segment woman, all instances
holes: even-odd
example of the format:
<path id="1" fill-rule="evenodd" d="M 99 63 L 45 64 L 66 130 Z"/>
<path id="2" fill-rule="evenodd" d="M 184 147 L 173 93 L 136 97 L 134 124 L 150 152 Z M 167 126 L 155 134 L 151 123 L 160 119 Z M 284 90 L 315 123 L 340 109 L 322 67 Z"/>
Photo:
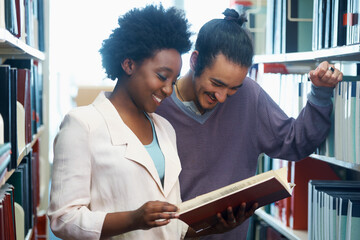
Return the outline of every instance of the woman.
<path id="1" fill-rule="evenodd" d="M 181 69 L 181 55 L 191 48 L 189 25 L 183 14 L 174 8 L 166 9 L 150 5 L 142 9 L 134 9 L 119 18 L 119 27 L 105 40 L 100 50 L 103 66 L 109 78 L 118 81 L 112 93 L 101 93 L 91 105 L 74 109 L 65 116 L 54 144 L 54 161 L 50 204 L 48 212 L 52 231 L 59 237 L 65 239 L 95 239 L 111 237 L 115 239 L 179 239 L 184 237 L 188 227 L 176 218 L 176 204 L 181 202 L 178 178 L 181 168 L 177 153 L 174 130 L 165 119 L 153 113 L 164 98 L 172 94 L 172 86 L 176 81 Z"/>

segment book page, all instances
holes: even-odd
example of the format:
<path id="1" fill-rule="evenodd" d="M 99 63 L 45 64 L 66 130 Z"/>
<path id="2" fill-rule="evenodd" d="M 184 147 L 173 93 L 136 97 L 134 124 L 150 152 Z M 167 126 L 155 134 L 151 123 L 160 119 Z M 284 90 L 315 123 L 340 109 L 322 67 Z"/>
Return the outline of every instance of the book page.
<path id="1" fill-rule="evenodd" d="M 291 195 L 291 189 L 289 185 L 286 180 L 287 178 L 287 168 L 285 167 L 274 171 L 273 170 L 263 173 L 254 176 L 229 185 L 211 192 L 199 196 L 190 200 L 184 202 L 179 205 L 180 213 L 181 214 L 193 209 L 214 201 L 216 200 L 245 189 L 249 187 L 254 186 L 268 180 L 272 178 L 276 178 L 287 190 Z"/>

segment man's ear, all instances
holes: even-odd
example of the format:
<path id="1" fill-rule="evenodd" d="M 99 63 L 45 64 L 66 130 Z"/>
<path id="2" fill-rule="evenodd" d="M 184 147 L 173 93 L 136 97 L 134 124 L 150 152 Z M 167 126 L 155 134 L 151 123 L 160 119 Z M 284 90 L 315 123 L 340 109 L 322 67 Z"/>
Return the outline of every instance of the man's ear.
<path id="1" fill-rule="evenodd" d="M 126 58 L 122 63 L 121 65 L 124 71 L 127 75 L 131 75 L 133 73 L 135 66 L 135 64 L 133 60 L 128 58 Z"/>
<path id="2" fill-rule="evenodd" d="M 195 71 L 196 61 L 197 63 L 197 58 L 199 54 L 200 53 L 196 50 L 195 50 L 191 53 L 190 62 L 190 69 L 193 71 Z"/>

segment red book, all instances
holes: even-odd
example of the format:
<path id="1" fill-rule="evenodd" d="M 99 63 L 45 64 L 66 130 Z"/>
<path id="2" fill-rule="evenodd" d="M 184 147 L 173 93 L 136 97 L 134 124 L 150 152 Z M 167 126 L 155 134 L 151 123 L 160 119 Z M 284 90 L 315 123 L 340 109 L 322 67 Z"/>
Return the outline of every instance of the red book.
<path id="1" fill-rule="evenodd" d="M 285 64 L 275 63 L 264 63 L 264 73 L 278 73 L 287 74 L 289 73 L 287 68 Z"/>
<path id="2" fill-rule="evenodd" d="M 0 239 L 5 239 L 5 229 L 4 214 L 4 207 L 1 199 L 0 200 Z M 1 196 L 0 197 L 1 198 Z"/>
<path id="3" fill-rule="evenodd" d="M 190 226 L 197 232 L 210 227 L 217 222 L 216 213 L 224 213 L 229 206 L 233 207 L 235 213 L 241 203 L 246 202 L 249 209 L 256 201 L 260 207 L 287 197 L 291 196 L 293 186 L 287 182 L 287 168 L 283 168 L 276 170 L 271 170 L 232 184 L 184 202 L 178 206 L 179 210 L 178 209 L 179 218 Z"/>
<path id="4" fill-rule="evenodd" d="M 21 5 L 23 1 L 19 0 L 15 0 L 16 16 L 17 23 L 16 21 L 18 31 L 16 35 L 14 35 L 18 38 L 22 37 L 21 36 L 21 31 L 22 33 L 21 28 L 23 27 L 21 23 L 22 22 L 21 17 Z"/>
<path id="5" fill-rule="evenodd" d="M 20 69 L 19 67 L 18 72 L 18 90 L 17 92 L 18 96 L 17 100 L 24 106 L 25 116 L 25 143 L 27 144 L 31 142 L 32 140 L 32 130 L 31 123 L 32 119 L 31 100 L 30 76 L 30 74 L 31 74 L 29 69 Z"/>
<path id="6" fill-rule="evenodd" d="M 292 164 L 291 169 L 291 174 L 292 182 L 296 184 L 296 188 L 294 190 L 291 198 L 289 198 L 290 204 L 290 208 L 288 212 L 289 223 L 289 227 L 290 227 L 296 230 L 307 230 L 308 210 L 308 184 L 309 180 L 340 180 L 340 179 L 330 166 L 330 165 L 325 162 L 308 157 L 300 161 L 296 162 L 289 162 L 289 164 Z"/>

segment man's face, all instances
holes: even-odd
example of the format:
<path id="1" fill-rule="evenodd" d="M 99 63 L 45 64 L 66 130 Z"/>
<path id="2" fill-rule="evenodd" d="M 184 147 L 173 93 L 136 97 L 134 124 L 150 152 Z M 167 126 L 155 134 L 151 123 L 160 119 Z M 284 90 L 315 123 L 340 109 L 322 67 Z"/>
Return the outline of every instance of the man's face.
<path id="1" fill-rule="evenodd" d="M 209 67 L 206 67 L 201 75 L 195 78 L 194 84 L 195 94 L 195 103 L 202 114 L 207 110 L 213 109 L 219 102 L 221 103 L 225 102 L 228 97 L 236 93 L 238 89 L 242 84 L 248 72 L 248 68 L 234 63 L 228 60 L 223 54 L 219 54 L 214 60 L 213 65 Z"/>

